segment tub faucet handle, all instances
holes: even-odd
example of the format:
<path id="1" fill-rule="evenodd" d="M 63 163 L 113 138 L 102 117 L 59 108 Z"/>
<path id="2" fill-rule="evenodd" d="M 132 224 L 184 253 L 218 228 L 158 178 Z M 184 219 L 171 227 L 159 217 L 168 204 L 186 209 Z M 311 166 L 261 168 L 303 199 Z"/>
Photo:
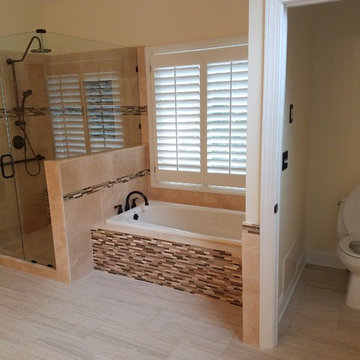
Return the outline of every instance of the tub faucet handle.
<path id="1" fill-rule="evenodd" d="M 113 207 L 116 209 L 118 209 L 118 212 L 116 213 L 120 214 L 123 213 L 122 204 L 119 204 Z"/>
<path id="2" fill-rule="evenodd" d="M 131 209 L 136 207 L 137 205 L 136 204 L 136 200 L 139 198 L 135 197 L 137 198 L 132 199 Z"/>

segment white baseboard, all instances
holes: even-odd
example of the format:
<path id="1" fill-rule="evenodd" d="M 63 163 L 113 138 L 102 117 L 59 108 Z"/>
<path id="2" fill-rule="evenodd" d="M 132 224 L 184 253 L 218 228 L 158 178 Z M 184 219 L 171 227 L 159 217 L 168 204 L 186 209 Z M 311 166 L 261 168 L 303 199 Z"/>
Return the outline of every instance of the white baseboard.
<path id="1" fill-rule="evenodd" d="M 278 305 L 279 303 L 278 312 L 278 321 L 280 322 L 283 316 L 291 298 L 294 292 L 305 266 L 305 253 L 302 254 L 297 262 L 296 267 L 296 271 L 286 291 L 281 294 L 279 298 Z"/>
<path id="2" fill-rule="evenodd" d="M 309 251 L 305 251 L 305 262 L 309 264 L 319 265 L 324 266 L 340 269 L 345 269 L 345 268 L 340 261 L 335 253 L 327 252 L 319 252 L 308 250 Z"/>

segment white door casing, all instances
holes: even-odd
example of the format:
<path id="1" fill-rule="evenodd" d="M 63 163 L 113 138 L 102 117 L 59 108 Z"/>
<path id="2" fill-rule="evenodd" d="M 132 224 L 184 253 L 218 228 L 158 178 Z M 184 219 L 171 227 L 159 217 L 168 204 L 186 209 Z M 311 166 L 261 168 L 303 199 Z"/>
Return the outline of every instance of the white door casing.
<path id="1" fill-rule="evenodd" d="M 278 306 L 278 266 L 279 244 L 279 216 L 274 213 L 274 207 L 280 200 L 281 178 L 282 128 L 284 118 L 286 61 L 287 35 L 287 7 L 303 6 L 330 2 L 339 0 L 250 0 L 250 32 L 252 28 L 252 23 L 256 23 L 253 16 L 263 16 L 265 22 L 264 35 L 264 61 L 262 117 L 261 164 L 260 176 L 261 180 L 260 195 L 260 222 L 261 226 L 260 239 L 260 348 L 273 348 L 277 346 Z M 264 14 L 252 12 L 251 8 L 261 1 L 265 1 Z M 249 64 L 253 61 L 249 52 Z M 256 46 L 254 43 L 249 46 Z"/>

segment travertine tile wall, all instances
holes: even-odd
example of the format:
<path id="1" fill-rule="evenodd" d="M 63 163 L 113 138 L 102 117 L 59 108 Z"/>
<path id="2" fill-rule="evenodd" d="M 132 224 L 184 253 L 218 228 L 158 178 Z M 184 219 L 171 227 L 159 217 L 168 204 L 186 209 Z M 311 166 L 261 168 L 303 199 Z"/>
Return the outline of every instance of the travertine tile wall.
<path id="1" fill-rule="evenodd" d="M 259 313 L 260 279 L 259 273 L 260 267 L 260 241 L 259 226 L 244 226 L 242 238 L 243 286 L 243 343 L 259 346 Z"/>
<path id="2" fill-rule="evenodd" d="M 208 248 L 182 243 L 117 232 L 95 228 L 92 232 L 93 254 L 96 269 L 145 281 L 187 292 L 204 295 L 217 300 L 240 306 L 242 305 L 242 283 L 241 256 L 233 254 L 229 251 L 219 250 L 215 248 Z"/>
<path id="3" fill-rule="evenodd" d="M 139 190 L 146 193 L 147 181 L 146 171 L 147 167 L 146 156 L 147 147 L 143 145 L 137 147 L 112 151 L 108 152 L 56 161 L 49 163 L 49 173 L 57 171 L 59 175 L 59 185 L 49 184 L 50 205 L 57 202 L 58 211 L 52 207 L 52 217 L 57 215 L 56 221 L 53 220 L 53 229 L 55 244 L 66 244 L 70 277 L 71 282 L 85 275 L 93 269 L 92 250 L 90 232 L 90 227 L 103 220 L 116 214 L 114 206 L 120 203 L 124 203 L 126 195 L 133 190 Z M 90 188 L 134 174 L 139 176 L 131 176 L 129 181 L 112 184 L 111 187 L 103 186 L 100 191 L 88 192 Z M 57 188 L 61 195 L 51 198 L 52 191 Z M 81 193 L 81 190 L 88 194 L 77 197 L 71 197 L 70 194 Z"/>
<path id="4" fill-rule="evenodd" d="M 155 200 L 166 201 L 185 204 L 204 206 L 215 207 L 226 209 L 245 211 L 245 195 L 238 195 L 215 193 L 207 193 L 203 192 L 157 188 L 151 186 L 149 176 L 148 181 L 148 193 L 150 198 Z M 140 105 L 144 106 L 148 106 L 147 99 L 145 57 L 144 47 L 137 47 L 137 53 L 139 88 L 139 97 Z M 149 144 L 149 132 L 148 115 L 141 115 L 142 136 L 142 144 Z"/>

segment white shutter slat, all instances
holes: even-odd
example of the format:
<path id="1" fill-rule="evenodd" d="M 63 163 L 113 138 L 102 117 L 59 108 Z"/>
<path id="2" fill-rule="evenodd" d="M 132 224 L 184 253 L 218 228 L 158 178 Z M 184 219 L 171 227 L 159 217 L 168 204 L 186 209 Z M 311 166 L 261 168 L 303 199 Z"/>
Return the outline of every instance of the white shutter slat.
<path id="1" fill-rule="evenodd" d="M 155 53 L 152 58 L 152 80 L 154 121 L 153 128 L 155 133 L 154 144 L 155 182 L 192 184 L 205 188 L 210 186 L 245 187 L 247 134 L 248 67 L 247 59 L 247 46 L 240 45 L 188 50 L 172 50 Z"/>
<path id="2" fill-rule="evenodd" d="M 155 114 L 155 118 L 157 161 L 156 165 L 161 177 L 173 182 L 173 175 L 166 175 L 167 172 L 196 173 L 200 173 L 201 169 L 200 158 L 201 160 L 200 149 L 200 66 L 196 64 L 192 65 L 165 67 L 158 67 L 154 69 Z M 181 182 L 181 175 L 176 179 Z"/>
<path id="3" fill-rule="evenodd" d="M 229 61 L 207 64 L 207 175 L 207 180 L 208 184 L 229 186 L 233 186 L 234 182 L 233 175 L 238 175 L 243 176 L 246 174 L 247 118 L 247 60 L 240 61 Z"/>
<path id="4" fill-rule="evenodd" d="M 99 73 L 88 73 L 84 74 L 84 87 L 88 125 L 90 148 L 91 152 L 96 152 L 124 147 L 124 136 L 123 121 L 118 109 L 114 104 L 121 104 L 120 91 L 120 84 L 117 72 L 101 72 Z"/>
<path id="5" fill-rule="evenodd" d="M 69 157 L 84 154 L 86 154 L 86 147 L 83 120 L 83 113 L 81 99 L 79 74 L 66 74 L 64 75 L 49 76 L 47 80 L 50 108 L 54 138 L 55 152 L 57 158 Z"/>

